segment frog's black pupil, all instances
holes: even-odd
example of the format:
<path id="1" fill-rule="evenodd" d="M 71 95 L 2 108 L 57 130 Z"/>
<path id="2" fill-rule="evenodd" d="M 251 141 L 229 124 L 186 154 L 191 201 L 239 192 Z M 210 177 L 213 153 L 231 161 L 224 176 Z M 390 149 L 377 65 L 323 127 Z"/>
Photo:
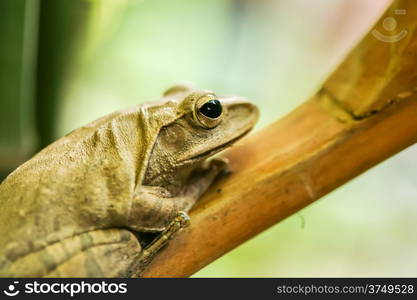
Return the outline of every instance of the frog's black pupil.
<path id="1" fill-rule="evenodd" d="M 199 110 L 204 116 L 211 118 L 217 118 L 221 115 L 222 111 L 222 106 L 219 100 L 210 100 L 203 105 L 201 107 Z"/>

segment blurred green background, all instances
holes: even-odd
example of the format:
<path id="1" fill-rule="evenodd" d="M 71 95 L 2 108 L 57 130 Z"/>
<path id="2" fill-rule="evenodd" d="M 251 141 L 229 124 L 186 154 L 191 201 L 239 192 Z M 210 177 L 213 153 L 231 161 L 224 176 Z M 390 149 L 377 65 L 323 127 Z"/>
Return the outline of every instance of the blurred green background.
<path id="1" fill-rule="evenodd" d="M 261 108 L 261 118 L 257 130 L 286 114 L 310 96 L 378 17 L 382 0 L 187 0 L 0 0 L 0 173 L 4 176 L 36 151 L 69 131 L 112 111 L 158 98 L 165 89 L 178 82 L 188 81 L 222 95 L 241 95 L 249 98 Z M 197 273 L 194 277 L 368 276 L 417 276 L 417 237 L 415 233 L 417 209 L 417 147 L 411 147 L 352 181 L 298 213 L 242 245 Z"/>

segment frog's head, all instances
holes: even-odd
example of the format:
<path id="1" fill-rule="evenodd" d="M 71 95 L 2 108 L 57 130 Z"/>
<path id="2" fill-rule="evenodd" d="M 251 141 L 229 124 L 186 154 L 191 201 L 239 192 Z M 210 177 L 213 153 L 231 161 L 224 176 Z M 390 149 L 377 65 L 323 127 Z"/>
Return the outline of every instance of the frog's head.
<path id="1" fill-rule="evenodd" d="M 152 147 L 144 180 L 146 184 L 155 185 L 165 184 L 168 177 L 172 182 L 172 174 L 180 180 L 185 180 L 194 167 L 209 157 L 230 146 L 249 132 L 257 122 L 259 113 L 257 107 L 244 99 L 235 97 L 219 97 L 210 91 L 197 90 L 184 86 L 176 86 L 166 91 L 162 102 L 152 107 L 152 116 L 158 116 L 158 131 Z"/>

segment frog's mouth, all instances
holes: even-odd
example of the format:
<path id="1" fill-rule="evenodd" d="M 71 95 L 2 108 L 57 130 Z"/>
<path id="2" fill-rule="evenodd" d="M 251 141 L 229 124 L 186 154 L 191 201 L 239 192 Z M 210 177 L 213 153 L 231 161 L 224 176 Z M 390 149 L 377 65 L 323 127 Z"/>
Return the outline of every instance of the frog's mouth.
<path id="1" fill-rule="evenodd" d="M 205 158 L 210 157 L 223 150 L 229 147 L 249 133 L 252 129 L 253 128 L 249 128 L 241 134 L 234 138 L 228 141 L 227 142 L 216 147 L 191 157 L 184 160 L 181 162 L 185 164 L 205 159 Z"/>

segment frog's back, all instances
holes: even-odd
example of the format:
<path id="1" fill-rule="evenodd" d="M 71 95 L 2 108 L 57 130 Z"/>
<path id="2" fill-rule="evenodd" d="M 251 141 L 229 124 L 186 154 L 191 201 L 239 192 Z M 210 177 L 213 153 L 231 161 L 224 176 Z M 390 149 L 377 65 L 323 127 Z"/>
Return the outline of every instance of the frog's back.
<path id="1" fill-rule="evenodd" d="M 0 185 L 0 226 L 3 232 L 0 241 L 0 268 L 10 254 L 21 256 L 66 238 L 97 229 L 123 226 L 126 218 L 126 214 L 142 165 L 141 161 L 144 157 L 144 141 L 143 114 L 139 106 L 135 110 L 128 112 L 114 113 L 76 130 L 47 147 L 8 176 Z"/>

